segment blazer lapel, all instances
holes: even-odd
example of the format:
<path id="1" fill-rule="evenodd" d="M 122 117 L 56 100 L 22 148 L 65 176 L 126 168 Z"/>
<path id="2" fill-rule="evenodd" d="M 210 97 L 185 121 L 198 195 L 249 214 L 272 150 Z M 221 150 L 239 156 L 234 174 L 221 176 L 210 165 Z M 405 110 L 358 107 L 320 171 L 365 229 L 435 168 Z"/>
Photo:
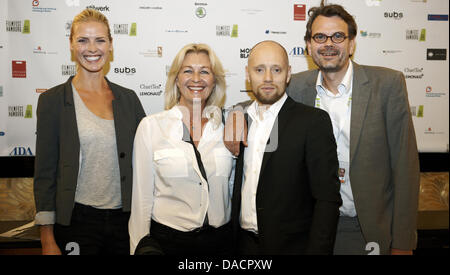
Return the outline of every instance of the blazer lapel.
<path id="1" fill-rule="evenodd" d="M 311 74 L 310 78 L 306 81 L 307 85 L 301 92 L 303 96 L 302 101 L 303 104 L 310 106 L 315 106 L 315 101 L 317 96 L 316 83 L 318 75 L 318 70 L 315 71 L 315 72 Z"/>
<path id="2" fill-rule="evenodd" d="M 289 116 L 289 109 L 296 103 L 288 96 L 279 112 L 272 129 L 269 138 L 268 142 L 266 146 L 260 171 L 260 178 L 264 171 L 266 166 L 272 155 L 275 152 L 279 142 L 281 134 L 282 134 L 285 127 L 287 123 Z"/>
<path id="3" fill-rule="evenodd" d="M 353 63 L 354 72 L 353 79 L 352 97 L 352 101 L 350 133 L 350 164 L 354 157 L 361 133 L 362 128 L 366 113 L 368 104 L 370 98 L 371 92 L 371 88 L 369 84 L 369 80 L 364 70 L 359 64 Z"/>
<path id="4" fill-rule="evenodd" d="M 79 174 L 79 166 L 81 161 L 80 146 L 76 116 L 72 86 L 72 82 L 73 76 L 65 83 L 64 96 L 64 104 L 62 116 L 61 132 L 62 138 L 60 139 L 65 141 L 65 145 L 62 150 L 67 150 L 71 152 L 63 155 L 70 155 L 69 164 L 73 166 L 77 169 Z M 72 183 L 76 186 L 76 182 L 76 181 Z"/>

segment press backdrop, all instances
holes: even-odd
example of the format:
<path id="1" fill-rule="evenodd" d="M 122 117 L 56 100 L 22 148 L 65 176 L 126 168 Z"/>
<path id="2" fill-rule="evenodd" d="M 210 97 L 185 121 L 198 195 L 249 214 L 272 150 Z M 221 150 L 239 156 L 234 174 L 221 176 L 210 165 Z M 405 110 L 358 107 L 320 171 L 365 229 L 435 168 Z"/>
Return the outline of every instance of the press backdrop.
<path id="1" fill-rule="evenodd" d="M 249 49 L 257 42 L 268 39 L 278 41 L 287 49 L 294 73 L 314 68 L 313 63 L 305 53 L 304 37 L 308 9 L 319 4 L 318 0 L 126 0 L 0 0 L 0 156 L 26 156 L 34 154 L 35 146 L 36 115 L 37 99 L 42 92 L 67 80 L 75 71 L 69 48 L 69 31 L 73 17 L 86 7 L 98 9 L 108 17 L 113 37 L 114 53 L 106 76 L 112 81 L 134 90 L 149 114 L 163 110 L 163 92 L 170 64 L 181 47 L 188 43 L 197 42 L 207 43 L 215 50 L 226 70 L 227 92 L 226 106 L 248 99 L 250 88 L 245 80 L 245 67 Z M 341 4 L 354 16 L 358 24 L 357 48 L 354 59 L 357 63 L 389 67 L 403 72 L 406 78 L 418 145 L 421 152 L 449 152 L 449 66 L 447 57 L 449 28 L 448 19 L 449 2 L 444 0 L 337 0 L 329 2 Z"/>

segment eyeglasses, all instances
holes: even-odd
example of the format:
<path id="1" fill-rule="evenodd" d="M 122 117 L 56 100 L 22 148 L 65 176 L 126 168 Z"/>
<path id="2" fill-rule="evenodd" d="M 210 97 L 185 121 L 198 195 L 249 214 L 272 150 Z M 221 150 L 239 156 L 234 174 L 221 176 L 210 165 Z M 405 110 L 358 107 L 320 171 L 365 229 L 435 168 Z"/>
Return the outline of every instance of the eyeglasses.
<path id="1" fill-rule="evenodd" d="M 348 36 L 345 36 L 345 33 L 341 32 L 338 32 L 334 33 L 330 36 L 327 35 L 322 33 L 317 33 L 312 37 L 315 42 L 321 44 L 326 43 L 329 37 L 330 39 L 331 37 L 331 41 L 336 44 L 342 43 Z"/>

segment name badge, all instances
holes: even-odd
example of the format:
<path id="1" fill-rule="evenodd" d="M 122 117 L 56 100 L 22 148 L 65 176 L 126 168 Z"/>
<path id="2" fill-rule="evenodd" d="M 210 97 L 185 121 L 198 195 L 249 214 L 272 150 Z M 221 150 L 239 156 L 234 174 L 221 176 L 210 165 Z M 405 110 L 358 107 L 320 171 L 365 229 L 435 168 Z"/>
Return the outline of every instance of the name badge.
<path id="1" fill-rule="evenodd" d="M 339 161 L 339 167 L 338 172 L 339 180 L 341 184 L 345 184 L 347 182 L 349 169 L 349 162 Z"/>

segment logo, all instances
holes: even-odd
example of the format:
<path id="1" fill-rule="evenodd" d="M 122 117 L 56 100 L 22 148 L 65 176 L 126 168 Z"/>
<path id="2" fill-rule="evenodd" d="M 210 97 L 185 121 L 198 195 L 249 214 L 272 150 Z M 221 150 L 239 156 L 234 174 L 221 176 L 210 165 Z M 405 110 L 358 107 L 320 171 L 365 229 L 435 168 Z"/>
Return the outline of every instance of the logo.
<path id="1" fill-rule="evenodd" d="M 27 147 L 16 147 L 10 152 L 9 156 L 33 156 L 33 154 L 30 147 L 26 148 Z"/>
<path id="2" fill-rule="evenodd" d="M 305 21 L 306 19 L 306 5 L 302 4 L 294 4 L 294 21 Z"/>
<path id="3" fill-rule="evenodd" d="M 57 52 L 53 52 L 42 50 L 44 49 L 40 46 L 36 47 L 34 50 L 33 48 L 33 53 L 38 54 L 57 54 Z"/>
<path id="4" fill-rule="evenodd" d="M 156 47 L 158 48 L 151 50 L 153 49 L 148 49 L 142 52 L 139 52 L 139 54 L 144 56 L 145 57 L 157 57 L 161 58 L 163 55 L 163 47 L 161 46 Z"/>
<path id="5" fill-rule="evenodd" d="M 421 29 L 419 33 L 419 30 L 406 30 L 406 40 L 412 40 L 425 41 L 426 39 L 426 29 Z"/>
<path id="6" fill-rule="evenodd" d="M 427 60 L 446 60 L 447 58 L 447 49 L 427 49 Z"/>
<path id="7" fill-rule="evenodd" d="M 0 132 L 0 136 L 5 136 L 5 132 L 1 131 Z"/>
<path id="8" fill-rule="evenodd" d="M 365 1 L 367 6 L 370 7 L 376 6 L 380 6 L 382 0 L 367 0 Z"/>
<path id="9" fill-rule="evenodd" d="M 32 105 L 27 105 L 24 109 L 24 106 L 8 106 L 8 116 L 11 117 L 19 117 L 28 118 L 32 118 Z"/>
<path id="10" fill-rule="evenodd" d="M 433 90 L 431 86 L 427 86 L 425 90 L 426 94 L 426 97 L 429 98 L 438 98 L 442 97 L 446 95 L 446 93 L 433 92 Z"/>
<path id="11" fill-rule="evenodd" d="M 422 68 L 405 68 L 404 70 L 405 74 L 405 78 L 408 79 L 422 79 L 424 75 L 423 72 L 424 69 Z"/>
<path id="12" fill-rule="evenodd" d="M 208 3 L 196 3 L 193 5 L 198 6 L 195 11 L 195 15 L 199 18 L 203 18 L 205 17 L 207 13 L 206 14 L 206 9 L 203 7 L 208 5 L 206 4 Z"/>
<path id="13" fill-rule="evenodd" d="M 15 21 L 6 20 L 6 31 L 9 32 L 20 32 L 24 34 L 30 34 L 30 20 L 24 20 L 22 25 L 22 21 L 18 21 L 14 20 Z"/>
<path id="14" fill-rule="evenodd" d="M 248 58 L 251 48 L 241 48 L 240 51 L 240 57 L 241 59 L 245 59 Z"/>
<path id="15" fill-rule="evenodd" d="M 421 105 L 417 106 L 410 106 L 412 116 L 418 117 L 419 118 L 423 118 L 424 116 L 424 105 Z"/>
<path id="16" fill-rule="evenodd" d="M 15 78 L 26 78 L 26 61 L 14 61 L 13 59 L 12 64 L 12 77 Z"/>
<path id="17" fill-rule="evenodd" d="M 172 33 L 188 33 L 188 30 L 171 29 L 170 29 L 166 30 L 165 31 L 165 32 Z"/>
<path id="18" fill-rule="evenodd" d="M 80 6 L 80 0 L 65 0 L 67 6 L 71 7 L 74 6 Z"/>
<path id="19" fill-rule="evenodd" d="M 198 7 L 195 12 L 195 15 L 199 18 L 204 18 L 206 15 L 206 9 L 202 7 Z"/>
<path id="20" fill-rule="evenodd" d="M 305 57 L 306 51 L 307 50 L 303 47 L 295 47 L 289 52 L 289 56 L 296 57 Z"/>
<path id="21" fill-rule="evenodd" d="M 153 6 L 155 7 L 147 6 L 140 6 L 139 9 L 148 10 L 162 10 L 163 8 L 159 6 Z"/>
<path id="22" fill-rule="evenodd" d="M 63 77 L 64 76 L 71 76 L 76 74 L 76 65 L 61 65 L 61 69 Z"/>
<path id="23" fill-rule="evenodd" d="M 231 26 L 225 25 L 220 25 L 216 26 L 216 36 L 223 36 L 235 38 L 238 37 L 238 26 L 239 25 L 235 24 Z"/>
<path id="24" fill-rule="evenodd" d="M 40 3 L 38 0 L 33 0 L 32 3 L 32 12 L 37 12 L 46 13 L 51 12 L 56 10 L 56 8 L 47 8 L 39 7 Z"/>
<path id="25" fill-rule="evenodd" d="M 264 10 L 257 9 L 253 8 L 243 8 L 245 9 L 241 9 L 240 11 L 248 15 L 255 15 L 260 13 L 264 11 Z"/>
<path id="26" fill-rule="evenodd" d="M 381 33 L 377 33 L 369 32 L 361 30 L 360 32 L 361 36 L 362 37 L 367 38 L 365 37 L 370 38 L 381 38 Z"/>
<path id="27" fill-rule="evenodd" d="M 161 96 L 163 92 L 162 85 L 163 84 L 141 84 L 140 87 L 141 90 L 145 90 L 139 93 L 140 96 Z"/>
<path id="28" fill-rule="evenodd" d="M 268 34 L 287 34 L 287 32 L 283 31 L 278 31 L 266 30 L 265 33 Z"/>
<path id="29" fill-rule="evenodd" d="M 440 132 L 434 130 L 431 127 L 427 128 L 424 132 L 424 134 L 439 135 L 445 134 L 443 133 L 445 132 L 439 131 Z"/>
<path id="30" fill-rule="evenodd" d="M 94 5 L 90 5 L 85 8 L 87 9 L 94 9 L 98 11 L 105 12 L 109 12 L 110 10 L 109 6 L 98 6 L 98 7 Z"/>
<path id="31" fill-rule="evenodd" d="M 429 14 L 428 17 L 428 21 L 448 21 L 448 15 L 440 14 Z"/>
<path id="32" fill-rule="evenodd" d="M 131 68 L 126 67 L 122 68 L 114 68 L 114 73 L 119 74 L 124 74 L 130 76 L 135 74 L 136 72 L 136 68 Z"/>
<path id="33" fill-rule="evenodd" d="M 384 15 L 385 18 L 391 18 L 399 20 L 403 18 L 403 13 L 401 12 L 397 12 L 393 11 L 395 12 L 385 12 Z"/>
<path id="34" fill-rule="evenodd" d="M 131 27 L 129 30 L 129 24 L 114 24 L 113 28 L 114 30 L 114 34 L 123 35 L 136 36 L 137 34 L 137 24 L 135 23 L 131 23 Z"/>
<path id="35" fill-rule="evenodd" d="M 387 55 L 388 54 L 395 54 L 403 52 L 400 50 L 383 50 L 382 53 Z"/>
<path id="36" fill-rule="evenodd" d="M 70 35 L 71 28 L 73 20 L 72 22 L 72 20 L 68 20 L 68 22 L 67 20 L 64 26 L 66 34 L 66 37 L 69 37 Z"/>

